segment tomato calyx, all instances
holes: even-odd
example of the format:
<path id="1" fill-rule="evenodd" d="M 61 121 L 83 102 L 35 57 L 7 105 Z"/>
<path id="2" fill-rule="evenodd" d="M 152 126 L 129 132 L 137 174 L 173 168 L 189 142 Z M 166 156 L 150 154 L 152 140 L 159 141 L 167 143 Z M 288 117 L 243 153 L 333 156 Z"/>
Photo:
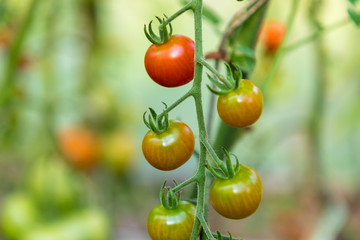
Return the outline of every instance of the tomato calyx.
<path id="1" fill-rule="evenodd" d="M 165 104 L 165 109 L 163 110 L 163 114 L 159 115 L 156 113 L 154 109 L 150 108 L 149 109 L 150 113 L 148 116 L 148 121 L 146 118 L 147 110 L 143 115 L 143 120 L 146 126 L 151 130 L 156 133 L 161 133 L 167 130 L 169 126 L 169 123 L 168 114 L 166 110 L 167 109 L 167 105 L 163 102 L 164 106 Z"/>
<path id="2" fill-rule="evenodd" d="M 238 158 L 235 154 L 231 153 L 230 153 L 224 148 L 222 148 L 224 153 L 224 157 L 222 162 L 218 160 L 215 160 L 218 166 L 219 167 L 214 167 L 212 166 L 208 163 L 206 163 L 206 167 L 215 177 L 219 179 L 226 180 L 233 178 L 240 168 L 240 163 Z M 231 156 L 235 157 L 236 162 L 235 167 L 232 163 Z"/>
<path id="3" fill-rule="evenodd" d="M 180 199 L 180 193 L 175 193 L 170 187 L 166 187 L 166 181 L 165 181 L 162 186 L 160 192 L 160 201 L 163 207 L 170 210 L 172 209 L 176 209 L 178 207 Z M 166 191 L 167 189 L 167 193 Z"/>
<path id="4" fill-rule="evenodd" d="M 218 230 L 215 235 L 214 233 L 213 236 L 216 237 L 216 239 L 221 240 L 243 240 L 241 239 L 237 239 L 232 237 L 231 233 L 229 233 L 229 237 L 222 236 L 220 232 Z"/>
<path id="5" fill-rule="evenodd" d="M 213 77 L 209 74 L 207 74 L 209 79 L 217 88 L 217 89 L 212 88 L 210 85 L 207 85 L 208 89 L 213 93 L 217 95 L 225 95 L 238 88 L 240 82 L 242 78 L 242 73 L 238 65 L 225 63 L 227 72 L 227 74 L 226 78 L 223 76 L 218 77 L 217 79 Z"/>
<path id="6" fill-rule="evenodd" d="M 145 23 L 144 27 L 144 32 L 149 41 L 157 45 L 163 44 L 167 42 L 171 36 L 173 31 L 171 23 L 167 23 L 167 17 L 164 13 L 165 18 L 162 19 L 156 16 L 156 17 L 160 24 L 159 27 L 159 35 L 156 35 L 152 29 L 152 22 L 154 21 L 150 21 L 148 28 L 148 31 Z M 167 25 L 169 25 L 169 30 L 167 29 Z"/>

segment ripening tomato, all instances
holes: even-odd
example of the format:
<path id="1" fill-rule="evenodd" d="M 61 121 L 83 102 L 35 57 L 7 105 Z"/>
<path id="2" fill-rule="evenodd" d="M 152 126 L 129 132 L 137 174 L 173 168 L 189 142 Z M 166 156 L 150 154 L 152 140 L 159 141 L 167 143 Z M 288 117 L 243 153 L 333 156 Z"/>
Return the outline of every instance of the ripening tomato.
<path id="1" fill-rule="evenodd" d="M 1 207 L 0 216 L 0 221 L 1 231 L 7 239 L 22 239 L 23 235 L 37 224 L 38 218 L 38 213 L 36 208 L 34 204 L 29 196 L 23 193 L 17 193 L 6 196 L 4 200 Z"/>
<path id="2" fill-rule="evenodd" d="M 142 150 L 145 157 L 148 162 L 154 167 L 160 170 L 164 170 L 164 171 L 176 169 L 182 165 L 188 160 L 189 160 L 193 153 L 195 145 L 195 141 L 193 133 L 189 127 L 183 122 L 174 120 L 170 120 L 168 129 L 161 133 L 156 133 L 151 130 L 148 131 L 143 140 L 142 145 Z"/>
<path id="3" fill-rule="evenodd" d="M 177 207 L 173 209 L 168 209 L 160 204 L 151 210 L 148 216 L 147 223 L 147 229 L 150 236 L 152 240 L 166 240 L 164 239 L 173 240 L 189 240 L 191 235 L 195 219 L 196 207 L 192 203 L 185 201 L 180 201 Z"/>
<path id="4" fill-rule="evenodd" d="M 255 212 L 259 206 L 262 198 L 262 183 L 260 178 L 256 171 L 249 167 L 244 165 L 240 165 L 239 171 L 235 173 L 235 176 L 227 180 L 217 179 L 214 181 L 210 189 L 210 200 L 211 204 L 216 211 L 221 215 L 227 218 L 234 219 L 240 219 L 245 218 L 249 216 Z"/>
<path id="5" fill-rule="evenodd" d="M 195 45 L 193 40 L 185 36 L 179 35 L 172 35 L 168 41 L 160 45 L 152 44 L 147 51 L 145 57 L 145 67 L 147 72 L 151 78 L 153 80 L 160 85 L 166 87 L 176 87 L 181 86 L 191 81 L 194 76 L 194 63 Z"/>
<path id="6" fill-rule="evenodd" d="M 264 24 L 261 28 L 260 33 L 260 37 L 264 45 L 266 51 L 270 52 L 274 52 L 279 48 L 283 41 L 285 36 L 286 31 L 286 27 L 283 23 L 276 21 L 271 21 L 264 23 Z"/>
<path id="7" fill-rule="evenodd" d="M 70 160 L 72 164 L 81 169 L 89 169 L 93 167 L 96 163 L 98 159 L 100 152 L 100 144 L 96 135 L 89 129 L 81 127 L 73 127 L 62 130 L 59 134 L 59 145 L 64 155 Z"/>
<path id="8" fill-rule="evenodd" d="M 133 134 L 127 131 L 121 130 L 113 133 L 105 137 L 102 142 L 102 161 L 110 168 L 115 172 L 119 174 L 122 174 L 132 169 L 136 164 L 136 140 Z"/>
<path id="9" fill-rule="evenodd" d="M 238 88 L 225 95 L 220 95 L 217 102 L 217 110 L 220 117 L 224 122 L 233 127 L 240 128 L 246 127 L 251 125 L 256 122 L 259 118 L 262 112 L 263 106 L 263 96 L 260 89 L 256 85 L 250 81 L 245 79 L 240 81 Z"/>

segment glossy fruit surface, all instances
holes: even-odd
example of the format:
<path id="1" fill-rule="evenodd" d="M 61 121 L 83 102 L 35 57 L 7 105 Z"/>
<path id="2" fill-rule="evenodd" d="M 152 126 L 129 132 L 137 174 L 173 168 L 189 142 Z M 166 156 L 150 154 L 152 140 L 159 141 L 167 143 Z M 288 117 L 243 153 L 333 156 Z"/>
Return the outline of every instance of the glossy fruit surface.
<path id="1" fill-rule="evenodd" d="M 1 233 L 9 239 L 22 239 L 23 235 L 33 227 L 37 223 L 38 219 L 38 213 L 34 204 L 29 196 L 23 193 L 15 193 L 17 194 L 12 194 L 3 199 L 0 213 L 0 217 Z"/>
<path id="2" fill-rule="evenodd" d="M 233 178 L 226 180 L 216 179 L 213 183 L 210 189 L 210 200 L 211 204 L 216 211 L 221 215 L 227 218 L 234 219 L 240 219 L 245 218 L 249 216 L 255 212 L 259 206 L 262 198 L 262 184 L 261 180 L 259 176 L 253 169 L 249 167 L 241 164 L 238 171 Z"/>
<path id="3" fill-rule="evenodd" d="M 225 123 L 233 127 L 240 128 L 246 127 L 251 125 L 256 122 L 259 118 L 262 112 L 263 106 L 263 96 L 260 89 L 253 83 L 248 80 L 241 80 L 239 84 L 238 88 L 225 95 L 220 95 L 217 102 L 217 110 L 220 117 Z"/>
<path id="4" fill-rule="evenodd" d="M 156 207 L 152 209 L 148 216 L 147 223 L 147 229 L 150 236 L 152 240 L 166 240 L 164 239 L 173 240 L 189 240 L 191 235 L 195 219 L 196 207 L 192 203 L 185 201 L 180 201 L 178 207 L 174 209 L 167 209 L 160 204 Z"/>
<path id="5" fill-rule="evenodd" d="M 152 131 L 148 131 L 143 140 L 142 145 L 142 150 L 145 157 L 148 162 L 154 167 L 160 170 L 172 170 L 177 168 L 184 164 L 188 160 L 189 160 L 193 153 L 195 145 L 195 141 L 193 133 L 189 127 L 183 122 L 174 120 L 170 120 L 168 129 L 161 133 L 156 133 Z"/>
<path id="6" fill-rule="evenodd" d="M 286 27 L 283 23 L 276 21 L 271 21 L 264 23 L 264 24 L 261 29 L 260 35 L 266 51 L 270 52 L 274 52 L 279 48 L 283 41 L 285 36 L 286 31 Z"/>
<path id="7" fill-rule="evenodd" d="M 78 168 L 83 169 L 89 169 L 95 165 L 98 159 L 100 151 L 100 144 L 95 134 L 91 130 L 81 127 L 71 127 L 61 131 L 59 135 L 59 144 L 61 149 L 63 153 L 72 164 Z"/>
<path id="8" fill-rule="evenodd" d="M 147 72 L 151 78 L 153 80 L 160 85 L 166 87 L 176 87 L 181 86 L 191 81 L 194 76 L 194 63 L 195 45 L 193 40 L 185 36 L 179 35 L 172 35 L 168 41 L 161 45 L 152 44 L 148 49 L 145 56 L 145 67 Z"/>

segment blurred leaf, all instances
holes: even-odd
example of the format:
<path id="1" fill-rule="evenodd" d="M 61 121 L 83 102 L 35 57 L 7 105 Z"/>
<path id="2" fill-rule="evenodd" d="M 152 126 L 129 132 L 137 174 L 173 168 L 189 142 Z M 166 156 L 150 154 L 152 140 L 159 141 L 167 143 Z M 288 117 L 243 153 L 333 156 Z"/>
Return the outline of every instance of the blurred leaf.
<path id="1" fill-rule="evenodd" d="M 359 13 L 354 10 L 348 9 L 348 13 L 352 21 L 359 27 L 360 27 L 360 13 Z"/>
<path id="2" fill-rule="evenodd" d="M 221 20 L 218 14 L 212 9 L 204 5 L 203 8 L 203 13 L 204 19 L 208 21 L 214 26 L 218 26 L 220 24 Z M 190 2 L 185 0 L 180 0 L 181 5 L 184 6 L 188 4 Z"/>
<path id="3" fill-rule="evenodd" d="M 232 63 L 236 63 L 240 68 L 243 71 L 248 72 L 252 72 L 254 68 L 255 64 L 255 57 L 254 50 L 251 48 L 244 46 L 240 46 L 231 52 L 231 61 Z"/>
<path id="4" fill-rule="evenodd" d="M 203 14 L 204 18 L 214 25 L 216 25 L 216 26 L 220 24 L 221 20 L 220 18 L 215 11 L 214 11 L 208 7 L 204 6 L 203 10 Z"/>
<path id="5" fill-rule="evenodd" d="M 348 0 L 352 5 L 356 5 L 358 1 L 359 0 Z"/>
<path id="6" fill-rule="evenodd" d="M 239 45 L 246 46 L 254 49 L 257 38 L 259 29 L 263 18 L 267 8 L 268 2 L 266 2 L 251 16 L 242 24 L 236 28 L 234 30 L 233 34 L 230 36 L 229 41 L 229 45 L 232 47 L 241 46 Z"/>

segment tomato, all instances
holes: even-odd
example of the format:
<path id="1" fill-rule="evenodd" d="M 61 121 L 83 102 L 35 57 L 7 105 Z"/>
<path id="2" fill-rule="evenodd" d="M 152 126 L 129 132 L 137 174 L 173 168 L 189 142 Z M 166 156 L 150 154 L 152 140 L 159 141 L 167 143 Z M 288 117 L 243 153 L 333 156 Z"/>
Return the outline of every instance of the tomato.
<path id="1" fill-rule="evenodd" d="M 89 240 L 100 240 L 109 239 L 109 224 L 107 219 L 105 215 L 101 211 L 94 209 L 87 209 L 79 212 L 76 212 L 69 216 L 65 218 L 49 224 L 44 224 L 36 227 L 27 233 L 22 240 Z"/>
<path id="2" fill-rule="evenodd" d="M 0 221 L 2 233 L 9 239 L 22 239 L 22 236 L 36 224 L 38 219 L 38 213 L 35 206 L 30 197 L 23 193 L 17 193 L 9 195 L 5 198 L 1 208 L 1 219 Z"/>
<path id="3" fill-rule="evenodd" d="M 195 141 L 193 133 L 189 127 L 183 122 L 174 120 L 170 120 L 168 129 L 161 133 L 156 133 L 151 130 L 148 131 L 145 136 L 142 143 L 142 150 L 145 157 L 148 162 L 154 167 L 160 170 L 172 170 L 177 168 L 184 164 L 188 160 L 189 160 L 193 153 L 195 145 Z"/>
<path id="4" fill-rule="evenodd" d="M 132 133 L 122 130 L 113 133 L 105 138 L 102 143 L 102 160 L 106 165 L 117 173 L 122 174 L 127 171 L 132 169 L 136 163 L 136 142 L 135 138 Z"/>
<path id="5" fill-rule="evenodd" d="M 168 209 L 160 204 L 151 210 L 148 216 L 147 223 L 147 229 L 150 236 L 152 240 L 162 240 L 166 239 L 177 240 L 189 240 L 191 235 L 195 219 L 196 207 L 192 203 L 185 201 L 180 201 L 178 206 L 173 209 Z"/>
<path id="6" fill-rule="evenodd" d="M 283 23 L 276 21 L 271 21 L 264 23 L 264 24 L 261 28 L 260 33 L 260 37 L 264 45 L 266 51 L 271 52 L 275 52 L 281 45 L 285 36 L 286 31 L 286 27 Z"/>
<path id="7" fill-rule="evenodd" d="M 82 127 L 72 127 L 63 130 L 59 134 L 59 145 L 63 153 L 71 162 L 76 167 L 82 169 L 89 169 L 93 167 L 96 163 L 98 159 L 100 151 L 98 139 L 96 135 L 90 130 L 86 128 Z"/>
<path id="8" fill-rule="evenodd" d="M 253 169 L 249 167 L 241 164 L 239 170 L 235 174 L 235 176 L 227 180 L 217 179 L 214 181 L 210 189 L 210 200 L 211 204 L 216 211 L 221 215 L 227 218 L 234 219 L 240 219 L 248 217 L 256 211 L 260 204 L 262 196 L 262 183 L 260 178 L 258 174 Z"/>
<path id="9" fill-rule="evenodd" d="M 168 41 L 160 45 L 152 44 L 148 49 L 145 56 L 145 67 L 148 74 L 151 78 L 153 80 L 160 85 L 166 87 L 176 87 L 181 86 L 191 81 L 194 76 L 194 63 L 195 45 L 193 40 L 185 36 L 179 35 L 172 35 Z"/>
<path id="10" fill-rule="evenodd" d="M 67 167 L 61 160 L 55 159 L 46 159 L 36 163 L 30 171 L 27 182 L 27 186 L 31 195 L 41 207 L 56 213 L 62 213 L 73 209 L 79 201 L 78 197 L 80 193 L 80 188 L 78 179 L 73 175 L 71 173 Z"/>
<path id="11" fill-rule="evenodd" d="M 259 118 L 262 112 L 263 106 L 263 96 L 259 88 L 255 84 L 248 80 L 241 80 L 239 84 L 238 88 L 225 95 L 220 95 L 217 102 L 217 110 L 220 117 L 224 122 L 233 127 L 240 128 L 246 127 L 251 125 L 256 122 Z"/>

